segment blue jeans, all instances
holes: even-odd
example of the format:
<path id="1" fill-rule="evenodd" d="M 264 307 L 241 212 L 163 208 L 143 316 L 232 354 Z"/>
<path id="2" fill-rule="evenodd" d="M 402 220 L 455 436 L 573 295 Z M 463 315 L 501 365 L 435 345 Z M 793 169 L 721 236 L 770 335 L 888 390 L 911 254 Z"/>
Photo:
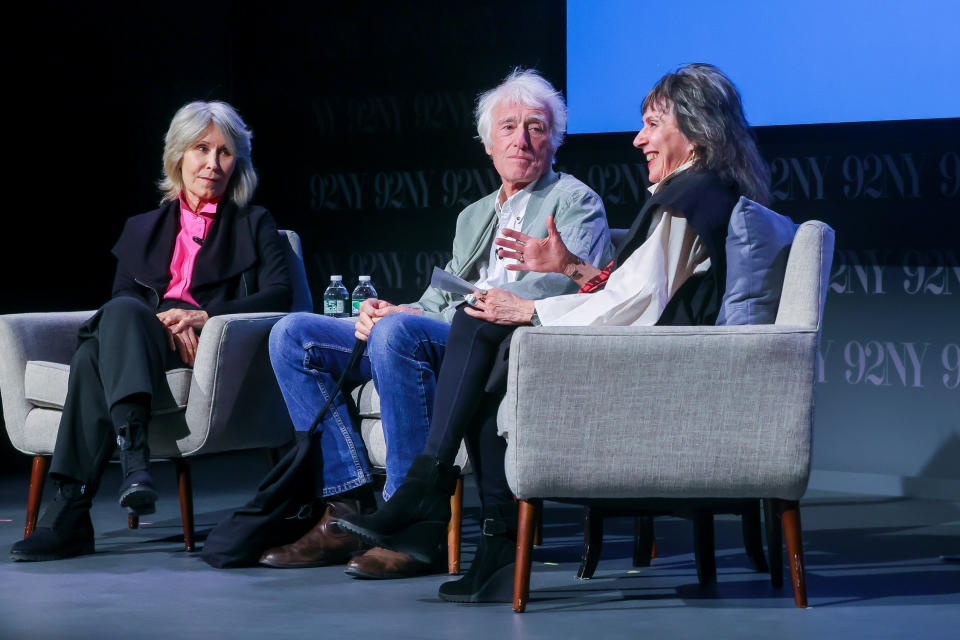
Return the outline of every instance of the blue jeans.
<path id="1" fill-rule="evenodd" d="M 402 482 L 414 457 L 422 453 L 430 427 L 437 375 L 444 352 L 450 324 L 407 313 L 395 313 L 382 318 L 372 330 L 366 350 L 358 366 L 347 375 L 345 390 L 373 379 L 381 400 L 381 417 L 387 451 L 385 498 L 389 497 Z M 355 340 L 353 322 L 307 313 L 296 313 L 285 317 L 273 327 L 270 337 L 270 358 L 293 424 L 298 431 L 307 431 L 346 365 Z M 317 469 L 317 491 L 323 496 L 335 495 L 370 482 L 370 465 L 363 441 L 352 423 L 344 398 L 338 397 L 321 422 L 320 441 L 322 460 Z"/>

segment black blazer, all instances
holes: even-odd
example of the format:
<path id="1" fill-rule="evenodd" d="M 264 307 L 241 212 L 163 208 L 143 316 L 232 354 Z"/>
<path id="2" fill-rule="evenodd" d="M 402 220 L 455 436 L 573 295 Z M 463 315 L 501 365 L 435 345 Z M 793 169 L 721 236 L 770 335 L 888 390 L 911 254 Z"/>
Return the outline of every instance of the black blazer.
<path id="1" fill-rule="evenodd" d="M 231 201 L 222 201 L 195 264 L 190 289 L 191 295 L 209 315 L 250 312 L 290 311 L 292 303 L 292 289 L 284 248 L 273 218 L 267 210 L 258 206 L 239 207 Z M 180 229 L 180 201 L 174 200 L 155 210 L 129 218 L 112 252 L 118 260 L 112 295 L 137 297 L 155 309 L 160 307 L 163 295 L 170 283 L 169 269 L 177 235 Z"/>

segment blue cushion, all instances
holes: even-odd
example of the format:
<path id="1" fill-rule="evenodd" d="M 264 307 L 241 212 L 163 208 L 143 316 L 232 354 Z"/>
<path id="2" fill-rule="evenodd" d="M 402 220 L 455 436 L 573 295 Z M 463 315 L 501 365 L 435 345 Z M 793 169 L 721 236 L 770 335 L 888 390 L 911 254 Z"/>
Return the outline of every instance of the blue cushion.
<path id="1" fill-rule="evenodd" d="M 798 225 L 788 218 L 778 214 L 742 196 L 731 214 L 726 243 L 727 263 L 726 290 L 716 325 L 731 325 L 773 324 L 776 318 L 789 251 Z"/>

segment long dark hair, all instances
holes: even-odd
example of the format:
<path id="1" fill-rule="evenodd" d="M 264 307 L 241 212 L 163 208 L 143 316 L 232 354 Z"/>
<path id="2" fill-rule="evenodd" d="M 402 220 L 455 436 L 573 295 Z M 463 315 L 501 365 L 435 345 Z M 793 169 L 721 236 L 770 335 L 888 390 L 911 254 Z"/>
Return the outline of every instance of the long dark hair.
<path id="1" fill-rule="evenodd" d="M 663 76 L 645 97 L 642 106 L 644 113 L 649 107 L 673 113 L 679 129 L 695 147 L 694 166 L 716 171 L 722 178 L 736 183 L 741 194 L 766 206 L 771 202 L 769 169 L 759 151 L 755 135 L 745 118 L 740 94 L 730 79 L 719 69 L 707 63 L 691 63 Z"/>

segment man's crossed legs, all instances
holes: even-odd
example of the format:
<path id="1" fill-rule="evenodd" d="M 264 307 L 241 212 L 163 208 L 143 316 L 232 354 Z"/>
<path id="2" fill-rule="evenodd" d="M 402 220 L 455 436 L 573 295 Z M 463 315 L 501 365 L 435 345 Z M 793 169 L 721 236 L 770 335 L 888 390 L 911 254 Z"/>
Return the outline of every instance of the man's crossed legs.
<path id="1" fill-rule="evenodd" d="M 399 312 L 382 317 L 371 332 L 365 352 L 358 365 L 348 375 L 344 385 L 345 391 L 372 379 L 380 394 L 380 411 L 387 453 L 384 498 L 388 498 L 403 480 L 412 460 L 422 452 L 430 428 L 437 375 L 444 352 L 450 324 L 409 313 Z M 339 395 L 321 420 L 319 454 L 315 460 L 317 498 L 327 503 L 323 516 L 314 528 L 298 541 L 265 552 L 260 562 L 275 567 L 306 567 L 347 562 L 360 548 L 354 538 L 339 529 L 334 520 L 350 512 L 366 512 L 375 509 L 369 460 L 364 444 L 351 419 L 343 394 Z M 307 431 L 344 370 L 355 342 L 353 321 L 297 312 L 280 320 L 270 334 L 270 359 L 296 431 Z M 347 572 L 362 577 L 391 577 L 426 572 L 429 568 L 406 558 L 393 557 L 394 552 L 376 549 L 351 562 Z"/>

